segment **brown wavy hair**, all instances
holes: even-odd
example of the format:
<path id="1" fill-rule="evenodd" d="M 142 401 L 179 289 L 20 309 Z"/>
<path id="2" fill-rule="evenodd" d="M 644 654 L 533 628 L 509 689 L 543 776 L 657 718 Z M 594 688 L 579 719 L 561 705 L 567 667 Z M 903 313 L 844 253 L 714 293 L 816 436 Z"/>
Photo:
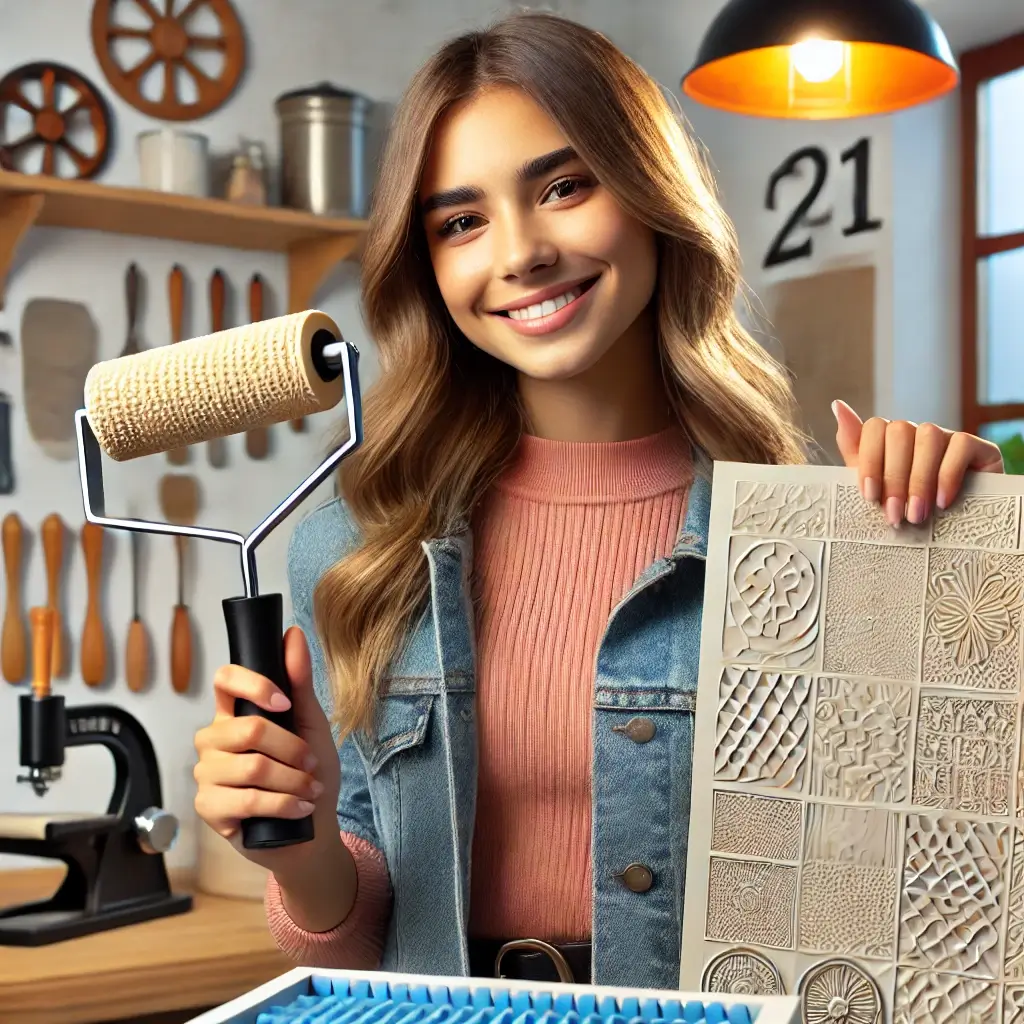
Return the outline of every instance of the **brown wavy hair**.
<path id="1" fill-rule="evenodd" d="M 486 29 L 461 35 L 444 45 L 415 75 L 395 112 L 376 182 L 362 262 L 362 290 L 367 327 L 379 351 L 380 377 L 363 402 L 364 442 L 341 466 L 339 490 L 360 532 L 360 543 L 323 574 L 315 593 L 315 620 L 334 688 L 334 716 L 343 734 L 372 727 L 376 695 L 407 630 L 425 606 L 430 580 L 421 542 L 459 530 L 513 453 L 524 425 L 513 369 L 476 348 L 458 331 L 439 294 L 417 208 L 419 183 L 433 128 L 449 107 L 487 87 L 517 87 L 551 118 L 592 172 L 629 214 L 657 233 L 658 278 L 653 302 L 663 375 L 678 422 L 711 459 L 773 464 L 806 462 L 806 439 L 794 424 L 792 392 L 784 371 L 742 327 L 733 309 L 741 284 L 737 239 L 700 154 L 658 84 L 600 33 L 554 14 L 530 11 L 511 14 Z"/>

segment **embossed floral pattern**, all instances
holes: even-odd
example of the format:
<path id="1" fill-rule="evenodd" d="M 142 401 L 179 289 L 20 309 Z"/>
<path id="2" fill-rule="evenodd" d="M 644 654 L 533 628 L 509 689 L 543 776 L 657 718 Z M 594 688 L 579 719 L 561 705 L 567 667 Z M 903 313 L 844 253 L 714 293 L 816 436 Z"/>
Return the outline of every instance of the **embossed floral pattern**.
<path id="1" fill-rule="evenodd" d="M 947 649 L 959 670 L 987 661 L 995 647 L 1013 640 L 1014 634 L 1011 611 L 1021 608 L 1022 590 L 1019 580 L 1009 576 L 987 558 L 967 558 L 954 568 L 936 575 L 931 582 L 928 628 Z"/>
<path id="2" fill-rule="evenodd" d="M 852 961 L 836 959 L 818 964 L 808 972 L 801 984 L 801 1010 L 805 1024 L 876 1024 L 882 1007 L 880 991 L 874 979 Z"/>

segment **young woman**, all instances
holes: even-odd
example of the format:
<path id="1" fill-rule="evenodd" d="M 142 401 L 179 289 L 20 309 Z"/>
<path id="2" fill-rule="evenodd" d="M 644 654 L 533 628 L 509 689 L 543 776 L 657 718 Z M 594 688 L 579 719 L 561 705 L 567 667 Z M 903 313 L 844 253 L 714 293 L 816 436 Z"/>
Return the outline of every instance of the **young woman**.
<path id="1" fill-rule="evenodd" d="M 280 946 L 305 964 L 457 975 L 491 975 L 501 946 L 504 975 L 672 988 L 678 983 L 696 683 L 709 499 L 708 459 L 795 464 L 805 459 L 785 374 L 741 328 L 734 313 L 740 271 L 735 236 L 691 143 L 658 86 L 603 36 L 552 14 L 522 13 L 448 43 L 415 76 L 396 114 L 375 194 L 363 264 L 365 311 L 382 372 L 364 407 L 365 442 L 342 469 L 343 500 L 327 501 L 301 522 L 290 545 L 289 572 L 296 624 L 285 640 L 299 735 L 231 712 L 236 696 L 275 710 L 286 703 L 268 680 L 231 665 L 215 674 L 216 718 L 196 736 L 197 813 L 236 843 L 240 818 L 315 815 L 316 840 L 303 846 L 242 853 L 272 871 L 265 904 Z M 837 402 L 838 444 L 869 500 L 883 503 L 893 522 L 921 520 L 957 495 L 966 470 L 1002 471 L 999 449 L 977 438 L 927 425 L 861 419 Z"/>

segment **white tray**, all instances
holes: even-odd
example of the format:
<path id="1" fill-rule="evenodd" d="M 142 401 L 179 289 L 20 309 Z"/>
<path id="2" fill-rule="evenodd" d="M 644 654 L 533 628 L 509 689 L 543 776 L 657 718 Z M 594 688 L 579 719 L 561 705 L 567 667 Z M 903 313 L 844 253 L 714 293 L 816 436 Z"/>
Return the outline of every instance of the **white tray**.
<path id="1" fill-rule="evenodd" d="M 512 992 L 538 992 L 586 994 L 603 997 L 673 1000 L 681 1002 L 700 1001 L 706 1004 L 718 1002 L 728 1009 L 737 1004 L 747 1006 L 754 1024 L 799 1024 L 799 1004 L 796 996 L 750 997 L 737 996 L 595 986 L 529 983 L 510 980 L 480 979 L 324 969 L 299 967 L 241 996 L 192 1019 L 188 1024 L 255 1024 L 258 1015 L 276 1006 L 286 1006 L 301 995 L 315 994 L 313 979 L 345 979 L 351 982 L 366 981 L 432 987 L 445 986 L 451 989 L 469 989 L 472 993 L 484 988 Z"/>

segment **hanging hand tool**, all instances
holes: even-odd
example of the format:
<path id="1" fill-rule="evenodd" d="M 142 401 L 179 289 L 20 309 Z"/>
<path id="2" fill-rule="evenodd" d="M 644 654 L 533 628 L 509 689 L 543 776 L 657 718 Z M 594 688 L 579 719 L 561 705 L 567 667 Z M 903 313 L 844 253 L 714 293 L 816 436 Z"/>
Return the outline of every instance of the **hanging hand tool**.
<path id="1" fill-rule="evenodd" d="M 0 391 L 0 495 L 10 495 L 15 491 L 11 437 L 11 398 L 6 392 Z"/>
<path id="2" fill-rule="evenodd" d="M 11 430 L 11 398 L 6 392 L 0 391 L 0 495 L 8 495 L 13 493 L 15 484 L 12 453 Z M 9 351 L 13 349 L 13 340 L 9 332 L 0 330 L 0 350 Z"/>
<path id="3" fill-rule="evenodd" d="M 177 603 L 173 612 L 171 644 L 171 680 L 174 691 L 178 693 L 187 692 L 191 683 L 192 661 L 192 636 L 188 610 L 184 596 L 184 564 L 185 538 L 179 535 L 175 539 L 177 559 L 178 589 Z"/>
<path id="4" fill-rule="evenodd" d="M 137 531 L 130 531 L 131 549 L 132 595 L 132 619 L 129 627 L 126 648 L 125 676 L 128 687 L 132 692 L 139 692 L 146 687 L 149 668 L 149 646 L 147 634 L 139 613 L 139 587 L 138 554 L 140 535 Z"/>
<path id="5" fill-rule="evenodd" d="M 123 357 L 138 353 L 140 349 L 136 328 L 138 309 L 139 275 L 137 265 L 133 262 L 127 267 L 126 278 L 127 339 L 119 355 Z"/>
<path id="6" fill-rule="evenodd" d="M 86 614 L 82 635 L 80 655 L 80 669 L 83 680 L 90 686 L 100 685 L 106 677 L 106 657 L 104 629 L 100 611 L 100 593 L 102 569 L 103 528 L 93 523 L 87 522 L 82 526 L 81 541 L 86 563 L 88 592 Z"/>
<path id="7" fill-rule="evenodd" d="M 168 281 L 168 292 L 171 326 L 171 344 L 182 341 L 182 330 L 184 299 L 184 272 L 180 265 L 175 264 L 172 268 Z M 167 451 L 168 461 L 174 465 L 185 465 L 188 460 L 188 448 L 180 448 Z"/>
<path id="8" fill-rule="evenodd" d="M 27 667 L 27 631 L 22 612 L 21 583 L 23 543 L 23 526 L 17 514 L 11 511 L 3 520 L 2 535 L 6 575 L 6 605 L 1 642 L 0 661 L 4 678 L 11 683 L 19 683 L 24 679 Z"/>
<path id="9" fill-rule="evenodd" d="M 47 606 L 52 612 L 53 625 L 52 630 L 53 644 L 50 663 L 52 675 L 62 679 L 66 674 L 65 667 L 64 634 L 60 610 L 59 579 L 63 562 L 65 526 L 61 518 L 56 512 L 44 518 L 41 529 L 45 558 L 47 582 Z"/>
<path id="10" fill-rule="evenodd" d="M 171 680 L 173 689 L 178 693 L 186 692 L 190 685 L 192 670 L 192 636 L 188 608 L 184 599 L 184 562 L 186 538 L 176 534 L 175 539 L 178 568 L 178 602 L 174 609 L 171 634 Z M 169 474 L 162 477 L 160 489 L 161 510 L 166 521 L 178 525 L 194 525 L 198 513 L 199 503 L 198 483 L 195 477 L 181 474 Z"/>
<path id="11" fill-rule="evenodd" d="M 222 271 L 218 269 L 212 273 L 210 284 L 211 333 L 216 333 L 224 330 L 225 288 L 225 279 Z M 216 437 L 206 443 L 207 453 L 209 464 L 216 468 L 223 468 L 227 460 L 227 452 L 226 439 L 222 437 Z"/>
<path id="12" fill-rule="evenodd" d="M 267 427 L 255 427 L 246 432 L 245 443 L 247 453 L 251 458 L 259 460 L 267 456 L 269 445 L 269 433 Z M 263 318 L 263 283 L 259 274 L 255 274 L 251 277 L 249 292 L 250 314 L 250 323 L 259 323 Z"/>

